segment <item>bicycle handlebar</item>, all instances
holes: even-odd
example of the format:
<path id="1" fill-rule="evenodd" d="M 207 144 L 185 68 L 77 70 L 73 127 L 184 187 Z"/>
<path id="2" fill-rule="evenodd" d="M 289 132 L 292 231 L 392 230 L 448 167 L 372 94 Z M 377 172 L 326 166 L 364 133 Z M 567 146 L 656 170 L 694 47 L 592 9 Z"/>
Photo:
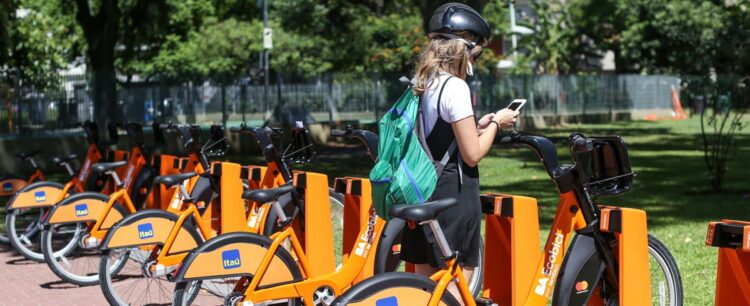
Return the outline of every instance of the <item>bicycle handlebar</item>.
<path id="1" fill-rule="evenodd" d="M 378 148 L 379 136 L 375 133 L 370 131 L 364 130 L 356 130 L 351 126 L 347 126 L 345 130 L 332 130 L 330 135 L 333 137 L 340 138 L 344 137 L 349 138 L 354 138 L 360 141 L 364 144 L 367 149 L 370 156 L 376 162 L 378 159 Z"/>
<path id="2" fill-rule="evenodd" d="M 570 144 L 572 152 L 580 153 L 591 152 L 593 149 L 593 142 L 590 140 L 585 138 L 582 134 L 578 133 L 574 133 L 570 135 Z"/>

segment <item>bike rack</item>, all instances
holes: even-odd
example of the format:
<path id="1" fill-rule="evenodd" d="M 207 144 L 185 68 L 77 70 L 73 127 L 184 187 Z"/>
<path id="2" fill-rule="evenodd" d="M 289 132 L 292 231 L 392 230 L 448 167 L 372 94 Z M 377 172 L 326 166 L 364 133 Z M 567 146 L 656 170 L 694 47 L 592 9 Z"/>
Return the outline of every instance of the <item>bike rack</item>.
<path id="1" fill-rule="evenodd" d="M 165 175 L 171 175 L 180 173 L 183 167 L 182 163 L 180 162 L 183 158 L 171 155 L 161 154 L 157 155 L 152 155 L 150 164 L 156 172 Z M 173 195 L 176 189 L 167 188 L 163 185 L 159 184 L 159 186 L 153 186 L 151 191 L 148 196 L 150 198 L 148 202 L 153 203 L 153 206 L 163 210 L 166 210 L 169 205 Z M 185 164 L 187 164 L 187 159 L 185 158 Z"/>
<path id="2" fill-rule="evenodd" d="M 371 182 L 367 179 L 352 177 L 345 177 L 341 178 L 336 178 L 334 182 L 334 190 L 344 195 L 343 235 L 342 244 L 342 262 L 346 262 L 351 255 L 351 250 L 360 238 L 358 235 L 361 229 L 369 222 L 372 205 L 371 190 Z M 353 283 L 357 283 L 373 275 L 375 260 L 376 256 L 368 256 L 365 266 Z"/>
<path id="3" fill-rule="evenodd" d="M 527 197 L 499 194 L 487 194 L 481 196 L 482 210 L 485 215 L 485 236 L 483 297 L 488 298 L 500 305 L 522 305 L 531 287 L 538 261 L 542 254 L 539 244 L 540 240 L 538 208 L 536 199 Z"/>
<path id="4" fill-rule="evenodd" d="M 710 222 L 708 228 L 706 241 L 706 245 L 719 248 L 716 284 L 715 305 L 718 306 L 750 305 L 750 222 L 730 220 L 722 220 L 719 222 Z"/>
<path id="5" fill-rule="evenodd" d="M 297 171 L 293 173 L 293 180 L 300 196 L 304 198 L 304 226 L 302 227 L 295 225 L 295 231 L 305 252 L 308 262 L 316 264 L 310 266 L 310 274 L 306 277 L 315 277 L 331 273 L 335 271 L 335 261 L 333 241 L 333 233 L 331 219 L 328 189 L 328 179 L 327 175 L 313 172 L 301 172 Z M 320 237 L 331 237 L 331 239 L 320 239 Z M 300 230 L 303 228 L 308 230 Z"/>
<path id="6" fill-rule="evenodd" d="M 651 290 L 648 245 L 647 219 L 645 211 L 637 209 L 618 207 L 600 206 L 601 211 L 600 226 L 600 232 L 614 233 L 618 246 L 615 252 L 618 258 L 619 286 L 619 305 L 647 305 L 651 303 Z"/>

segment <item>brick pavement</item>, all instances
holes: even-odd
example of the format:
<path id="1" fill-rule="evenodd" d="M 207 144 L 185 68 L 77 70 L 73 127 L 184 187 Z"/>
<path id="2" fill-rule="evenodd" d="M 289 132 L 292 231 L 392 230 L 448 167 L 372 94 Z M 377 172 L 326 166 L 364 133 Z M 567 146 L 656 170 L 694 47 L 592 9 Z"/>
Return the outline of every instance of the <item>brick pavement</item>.
<path id="1" fill-rule="evenodd" d="M 38 263 L 26 260 L 7 245 L 0 244 L 0 306 L 23 305 L 70 306 L 89 305 L 108 305 L 98 286 L 80 287 L 63 282 L 51 271 L 45 263 Z"/>

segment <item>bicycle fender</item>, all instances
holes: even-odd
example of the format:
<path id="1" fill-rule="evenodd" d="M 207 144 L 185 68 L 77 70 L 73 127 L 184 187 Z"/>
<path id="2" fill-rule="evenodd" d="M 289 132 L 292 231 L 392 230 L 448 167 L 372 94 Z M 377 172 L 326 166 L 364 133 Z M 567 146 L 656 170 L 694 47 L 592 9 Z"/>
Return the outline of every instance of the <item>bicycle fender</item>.
<path id="1" fill-rule="evenodd" d="M 12 199 L 7 204 L 9 209 L 36 208 L 50 207 L 54 205 L 63 198 L 63 185 L 55 182 L 43 181 L 39 181 L 31 184 L 18 191 Z"/>
<path id="2" fill-rule="evenodd" d="M 405 221 L 401 219 L 393 219 L 387 222 L 381 234 L 375 255 L 374 274 L 379 274 L 387 272 L 392 272 L 397 269 L 400 262 L 400 253 L 403 229 L 405 225 Z"/>
<path id="3" fill-rule="evenodd" d="M 14 176 L 6 176 L 1 178 L 0 179 L 0 196 L 11 196 L 28 185 L 26 179 Z"/>
<path id="4" fill-rule="evenodd" d="M 256 274 L 263 258 L 267 253 L 272 241 L 266 237 L 250 233 L 235 232 L 219 236 L 209 240 L 191 252 L 183 261 L 174 278 L 175 282 L 183 282 L 189 280 L 209 279 L 225 277 L 235 277 L 239 276 L 252 277 Z M 271 260 L 269 265 L 258 287 L 264 287 L 276 284 L 301 281 L 302 277 L 299 271 L 292 271 L 287 267 L 296 267 L 296 263 L 286 249 L 279 247 Z"/>
<path id="5" fill-rule="evenodd" d="M 599 255 L 593 238 L 589 236 L 579 234 L 574 237 L 568 250 L 562 266 L 562 270 L 558 276 L 553 295 L 553 300 L 552 305 L 563 306 L 586 305 L 599 283 L 605 268 L 605 264 Z"/>
<path id="6" fill-rule="evenodd" d="M 92 192 L 84 192 L 70 196 L 54 206 L 44 218 L 43 225 L 72 223 L 87 222 L 94 222 L 98 219 L 104 217 L 105 211 L 109 197 L 100 193 Z M 111 209 L 111 213 L 106 216 L 107 220 L 102 224 L 102 228 L 107 228 L 111 226 L 118 220 L 122 218 L 122 214 L 118 211 Z"/>
<path id="7" fill-rule="evenodd" d="M 125 217 L 109 229 L 100 247 L 102 251 L 109 249 L 132 247 L 144 245 L 164 245 L 168 239 L 169 235 L 177 225 L 178 215 L 163 210 L 153 209 L 148 210 L 140 211 Z M 183 222 L 182 226 L 177 234 L 170 250 L 167 250 L 167 254 L 186 252 L 195 249 L 203 239 L 201 237 L 194 226 L 188 222 Z"/>

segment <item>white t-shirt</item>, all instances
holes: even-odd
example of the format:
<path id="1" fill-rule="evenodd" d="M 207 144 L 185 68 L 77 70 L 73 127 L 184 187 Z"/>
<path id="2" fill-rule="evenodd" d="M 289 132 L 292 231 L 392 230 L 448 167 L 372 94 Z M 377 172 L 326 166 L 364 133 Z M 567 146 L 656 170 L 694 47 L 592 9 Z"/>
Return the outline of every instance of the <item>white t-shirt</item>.
<path id="1" fill-rule="evenodd" d="M 471 101 L 470 90 L 467 83 L 459 77 L 451 77 L 443 91 L 440 106 L 440 114 L 442 119 L 448 123 L 452 123 L 474 115 L 474 112 Z M 450 75 L 445 73 L 440 75 L 439 82 L 433 82 L 431 85 L 421 96 L 423 105 L 422 108 L 425 127 L 425 135 L 429 135 L 436 124 L 438 115 L 437 106 L 441 88 Z"/>

